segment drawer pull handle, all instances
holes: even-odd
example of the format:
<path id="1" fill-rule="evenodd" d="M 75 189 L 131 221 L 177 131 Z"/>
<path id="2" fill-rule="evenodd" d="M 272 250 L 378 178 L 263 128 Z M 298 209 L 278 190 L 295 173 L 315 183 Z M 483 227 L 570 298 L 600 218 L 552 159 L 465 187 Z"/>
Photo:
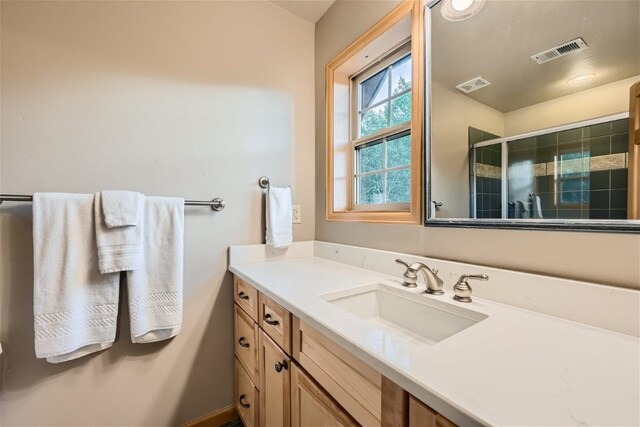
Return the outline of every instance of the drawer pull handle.
<path id="1" fill-rule="evenodd" d="M 287 370 L 288 368 L 288 363 L 285 359 L 284 361 L 275 363 L 275 368 L 276 372 L 280 373 L 283 369 Z"/>
<path id="2" fill-rule="evenodd" d="M 246 341 L 245 337 L 241 337 L 238 342 L 241 347 L 248 348 L 250 347 L 250 344 L 246 342 Z"/>
<path id="3" fill-rule="evenodd" d="M 243 402 L 246 396 L 243 393 L 241 396 L 240 394 L 239 401 L 240 405 L 244 408 L 250 408 L 250 404 L 248 403 Z"/>
<path id="4" fill-rule="evenodd" d="M 245 294 L 245 293 L 241 291 L 241 292 L 238 293 L 238 297 L 243 300 L 248 300 L 249 298 L 249 296 Z"/>
<path id="5" fill-rule="evenodd" d="M 265 322 L 270 325 L 275 326 L 279 325 L 279 321 L 277 320 L 271 320 L 271 314 L 265 314 L 264 317 Z"/>

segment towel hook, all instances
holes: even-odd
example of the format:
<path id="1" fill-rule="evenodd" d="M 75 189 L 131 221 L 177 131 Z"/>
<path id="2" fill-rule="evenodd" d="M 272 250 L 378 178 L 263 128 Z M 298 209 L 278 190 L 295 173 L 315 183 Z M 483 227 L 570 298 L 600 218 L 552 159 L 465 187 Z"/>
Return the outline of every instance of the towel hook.
<path id="1" fill-rule="evenodd" d="M 268 188 L 270 184 L 270 179 L 268 178 L 269 177 L 263 176 L 259 178 L 258 183 L 260 187 L 264 189 Z"/>

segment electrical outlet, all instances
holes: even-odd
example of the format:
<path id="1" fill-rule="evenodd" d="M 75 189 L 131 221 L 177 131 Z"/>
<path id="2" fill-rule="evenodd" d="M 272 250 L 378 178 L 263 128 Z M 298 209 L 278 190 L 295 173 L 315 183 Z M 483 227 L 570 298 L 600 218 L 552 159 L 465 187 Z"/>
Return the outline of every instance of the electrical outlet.
<path id="1" fill-rule="evenodd" d="M 301 205 L 293 205 L 292 223 L 295 224 L 301 224 L 302 222 L 302 212 Z"/>

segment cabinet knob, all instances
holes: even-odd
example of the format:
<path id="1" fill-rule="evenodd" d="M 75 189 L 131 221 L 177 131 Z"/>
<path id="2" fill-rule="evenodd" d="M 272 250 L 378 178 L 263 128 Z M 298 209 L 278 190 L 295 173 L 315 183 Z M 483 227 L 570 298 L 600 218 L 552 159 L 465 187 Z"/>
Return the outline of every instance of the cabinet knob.
<path id="1" fill-rule="evenodd" d="M 272 320 L 271 318 L 271 314 L 264 314 L 264 319 L 266 323 L 270 325 L 275 326 L 279 325 L 279 321 L 277 320 Z"/>
<path id="2" fill-rule="evenodd" d="M 248 300 L 249 298 L 249 296 L 245 294 L 245 293 L 241 291 L 241 292 L 238 293 L 238 297 L 243 300 Z"/>
<path id="3" fill-rule="evenodd" d="M 250 408 L 250 404 L 249 403 L 245 403 L 244 400 L 246 396 L 243 393 L 241 396 L 240 394 L 239 401 L 240 405 L 244 408 Z"/>
<path id="4" fill-rule="evenodd" d="M 280 373 L 283 369 L 287 370 L 288 368 L 288 362 L 285 360 L 281 361 L 283 362 L 276 362 L 275 364 L 275 368 L 276 372 Z"/>
<path id="5" fill-rule="evenodd" d="M 241 337 L 238 341 L 238 342 L 241 347 L 248 348 L 250 347 L 250 344 L 246 342 L 246 341 L 245 337 Z"/>

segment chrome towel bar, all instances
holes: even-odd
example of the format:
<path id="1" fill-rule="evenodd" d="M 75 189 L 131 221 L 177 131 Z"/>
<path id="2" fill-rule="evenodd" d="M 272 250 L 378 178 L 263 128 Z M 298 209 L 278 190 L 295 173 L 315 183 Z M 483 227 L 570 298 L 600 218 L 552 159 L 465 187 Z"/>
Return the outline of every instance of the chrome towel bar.
<path id="1" fill-rule="evenodd" d="M 221 198 L 215 198 L 210 201 L 185 200 L 185 205 L 192 206 L 210 206 L 212 210 L 216 211 L 220 211 L 224 209 L 227 203 Z M 12 194 L 0 193 L 0 205 L 4 202 L 33 202 L 33 195 Z"/>

